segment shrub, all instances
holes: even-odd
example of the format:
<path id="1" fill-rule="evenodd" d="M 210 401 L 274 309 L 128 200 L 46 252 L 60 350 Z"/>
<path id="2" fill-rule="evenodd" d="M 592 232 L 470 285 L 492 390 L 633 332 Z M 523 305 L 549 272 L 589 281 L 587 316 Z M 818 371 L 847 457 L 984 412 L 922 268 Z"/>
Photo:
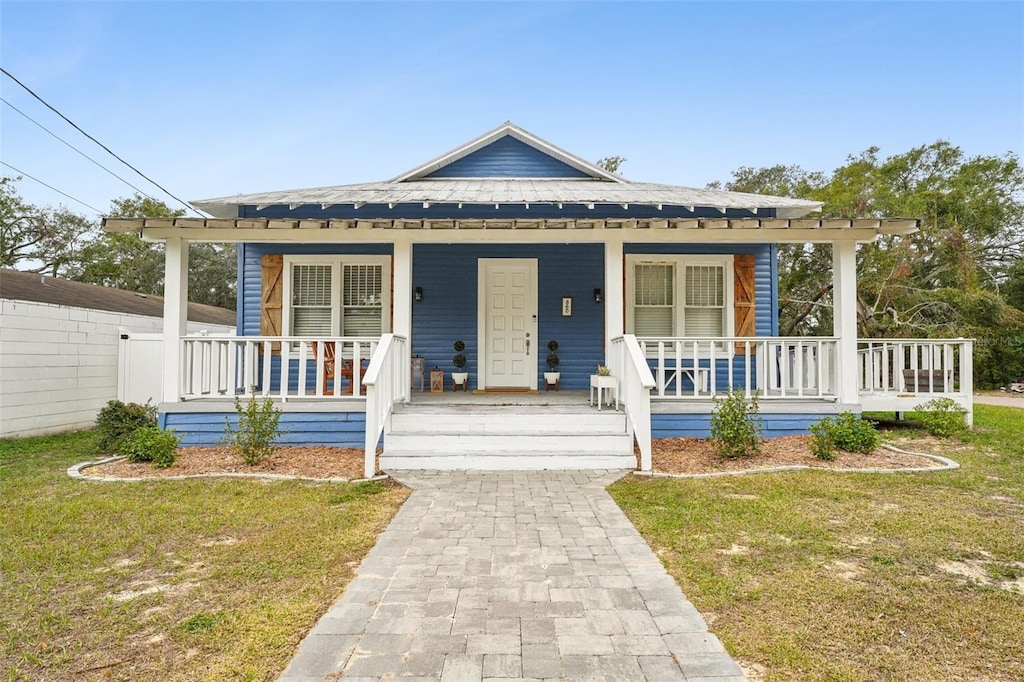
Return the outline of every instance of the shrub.
<path id="1" fill-rule="evenodd" d="M 966 410 L 952 399 L 943 397 L 930 400 L 918 406 L 915 418 L 930 434 L 940 437 L 949 437 L 959 435 L 968 429 L 965 417 Z"/>
<path id="2" fill-rule="evenodd" d="M 881 442 L 881 434 L 874 429 L 873 423 L 849 412 L 844 412 L 839 415 L 823 419 L 809 428 L 814 437 L 811 443 L 812 453 L 821 460 L 833 461 L 837 455 L 836 449 L 848 452 L 870 453 L 878 447 Z"/>
<path id="3" fill-rule="evenodd" d="M 836 447 L 831 435 L 831 429 L 827 419 L 814 423 L 809 428 L 813 436 L 810 445 L 812 454 L 817 458 L 824 461 L 834 461 L 837 457 Z"/>
<path id="4" fill-rule="evenodd" d="M 280 409 L 276 408 L 269 397 L 260 402 L 253 395 L 244 407 L 238 397 L 235 398 L 235 408 L 238 419 L 238 428 L 231 427 L 230 421 L 226 420 L 224 442 L 237 453 L 246 464 L 255 465 L 263 461 L 273 453 L 279 433 L 278 425 L 281 414 Z"/>
<path id="5" fill-rule="evenodd" d="M 753 456 L 759 452 L 762 436 L 761 420 L 757 417 L 758 409 L 756 394 L 748 404 L 742 393 L 730 391 L 726 397 L 716 400 L 716 407 L 711 417 L 711 429 L 712 441 L 721 456 L 731 458 Z"/>
<path id="6" fill-rule="evenodd" d="M 100 446 L 104 451 L 117 452 L 121 443 L 125 438 L 136 430 L 143 427 L 157 427 L 157 407 L 148 402 L 144 405 L 133 403 L 126 403 L 116 400 L 111 400 L 98 412 L 96 420 L 96 426 L 100 436 Z"/>
<path id="7" fill-rule="evenodd" d="M 119 446 L 118 453 L 133 462 L 145 462 L 152 461 L 156 468 L 168 468 L 174 464 L 176 457 L 176 450 L 180 443 L 179 437 L 171 431 L 165 431 L 153 426 L 145 426 L 137 429 L 123 439 Z"/>

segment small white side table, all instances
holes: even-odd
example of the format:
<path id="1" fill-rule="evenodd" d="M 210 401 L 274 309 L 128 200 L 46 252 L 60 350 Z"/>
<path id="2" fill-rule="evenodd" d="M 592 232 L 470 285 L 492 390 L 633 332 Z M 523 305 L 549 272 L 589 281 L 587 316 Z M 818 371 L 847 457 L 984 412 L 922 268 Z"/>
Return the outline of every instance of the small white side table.
<path id="1" fill-rule="evenodd" d="M 612 376 L 590 375 L 590 405 L 593 407 L 596 393 L 598 409 L 600 412 L 602 401 L 611 406 L 614 397 L 615 409 L 618 410 L 619 406 L 617 387 L 617 378 Z"/>

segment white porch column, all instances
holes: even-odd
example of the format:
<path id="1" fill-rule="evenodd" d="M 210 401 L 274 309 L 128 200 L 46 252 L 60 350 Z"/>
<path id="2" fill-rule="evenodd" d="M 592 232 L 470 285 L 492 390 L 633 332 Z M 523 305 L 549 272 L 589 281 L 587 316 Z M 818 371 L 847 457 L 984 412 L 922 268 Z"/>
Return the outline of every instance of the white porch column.
<path id="1" fill-rule="evenodd" d="M 623 242 L 619 239 L 611 239 L 605 243 L 604 311 L 605 323 L 605 356 L 604 363 L 607 364 L 612 351 L 611 340 L 624 334 L 623 318 L 624 314 L 623 267 Z"/>
<path id="2" fill-rule="evenodd" d="M 405 240 L 394 242 L 393 273 L 394 280 L 393 303 L 394 307 L 392 332 L 397 336 L 405 337 L 408 341 L 402 346 L 404 350 L 403 365 L 408 373 L 411 362 L 412 340 L 411 336 L 413 296 L 412 265 L 412 243 Z M 405 389 L 405 395 L 409 396 L 409 385 Z"/>
<path id="3" fill-rule="evenodd" d="M 179 237 L 167 237 L 165 247 L 164 308 L 163 313 L 163 402 L 176 403 L 180 401 L 181 372 L 181 339 L 187 332 L 189 242 Z"/>
<path id="4" fill-rule="evenodd" d="M 851 240 L 832 241 L 833 259 L 833 335 L 838 338 L 837 363 L 838 396 L 840 403 L 850 405 L 859 404 L 857 341 L 856 242 Z"/>

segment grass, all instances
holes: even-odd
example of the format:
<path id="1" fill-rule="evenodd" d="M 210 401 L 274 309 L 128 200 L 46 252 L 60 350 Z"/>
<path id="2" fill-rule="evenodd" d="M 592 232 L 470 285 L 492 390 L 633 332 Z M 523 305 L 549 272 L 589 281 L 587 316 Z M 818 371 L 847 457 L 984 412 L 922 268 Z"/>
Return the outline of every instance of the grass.
<path id="1" fill-rule="evenodd" d="M 217 479 L 113 484 L 71 480 L 64 472 L 69 465 L 98 456 L 96 433 L 84 432 L 0 443 L 0 680 L 133 679 L 192 680 L 263 680 L 275 678 L 286 665 L 299 641 L 352 578 L 356 567 L 407 495 L 406 489 L 386 483 L 328 484 Z"/>
<path id="2" fill-rule="evenodd" d="M 841 680 L 1024 679 L 1024 456 L 1024 420 L 1019 409 L 977 405 L 975 430 L 962 441 L 935 441 L 964 467 L 949 473 L 864 475 L 805 472 L 695 481 L 626 479 L 609 490 L 731 653 L 770 680 Z"/>

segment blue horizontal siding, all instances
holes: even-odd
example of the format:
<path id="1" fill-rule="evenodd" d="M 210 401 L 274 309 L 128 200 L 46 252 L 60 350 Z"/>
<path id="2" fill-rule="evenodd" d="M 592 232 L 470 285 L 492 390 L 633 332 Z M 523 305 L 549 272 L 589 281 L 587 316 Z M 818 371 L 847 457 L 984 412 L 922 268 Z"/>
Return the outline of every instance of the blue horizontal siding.
<path id="1" fill-rule="evenodd" d="M 286 412 L 281 415 L 279 426 L 281 433 L 278 443 L 282 445 L 319 445 L 363 448 L 365 438 L 365 414 L 361 412 L 304 413 L 296 412 Z M 181 437 L 183 446 L 202 445 L 217 445 L 224 440 L 226 419 L 234 428 L 239 423 L 235 412 L 219 412 L 215 413 L 161 413 L 160 418 L 161 428 L 172 430 Z"/>
<path id="2" fill-rule="evenodd" d="M 427 178 L 470 178 L 481 177 L 548 178 L 587 178 L 591 176 L 511 136 L 505 136 L 425 176 Z"/>
<path id="3" fill-rule="evenodd" d="M 710 424 L 711 416 L 710 412 L 702 414 L 655 414 L 651 416 L 652 438 L 690 437 L 705 438 L 710 437 Z M 762 421 L 764 437 L 769 438 L 793 435 L 807 435 L 811 425 L 830 415 L 806 413 L 808 414 L 760 414 L 759 417 Z"/>
<path id="4" fill-rule="evenodd" d="M 436 366 L 448 373 L 452 372 L 453 342 L 457 339 L 465 340 L 471 389 L 478 385 L 478 340 L 477 335 L 478 283 L 478 258 L 538 258 L 538 339 L 533 340 L 537 362 L 538 386 L 542 387 L 548 340 L 558 340 L 562 389 L 583 390 L 589 388 L 589 377 L 604 360 L 604 328 L 603 305 L 594 302 L 593 289 L 603 288 L 604 268 L 603 246 L 595 244 L 512 245 L 416 244 L 413 250 L 413 286 L 423 288 L 424 300 L 413 304 L 412 353 L 424 356 L 427 372 Z M 573 297 L 573 315 L 568 317 L 561 316 L 561 300 L 564 295 Z"/>
<path id="5" fill-rule="evenodd" d="M 755 255 L 755 324 L 757 336 L 772 336 L 777 329 L 777 284 L 773 271 L 775 254 L 771 244 L 670 244 L 626 243 L 624 247 L 624 253 L 629 254 L 721 255 L 750 254 Z"/>

